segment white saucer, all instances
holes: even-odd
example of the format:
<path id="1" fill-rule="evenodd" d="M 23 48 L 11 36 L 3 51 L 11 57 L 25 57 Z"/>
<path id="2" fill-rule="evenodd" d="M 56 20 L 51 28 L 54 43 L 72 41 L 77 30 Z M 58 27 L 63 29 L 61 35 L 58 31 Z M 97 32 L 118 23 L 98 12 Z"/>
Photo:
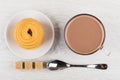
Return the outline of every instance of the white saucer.
<path id="1" fill-rule="evenodd" d="M 8 47 L 12 52 L 13 53 L 17 56 L 18 56 L 25 59 L 32 59 L 40 57 L 47 53 L 52 46 L 52 45 L 54 41 L 54 28 L 52 23 L 48 17 L 42 13 L 38 11 L 30 10 L 29 11 L 25 11 L 18 13 L 14 16 L 12 18 L 7 25 L 5 31 L 5 39 Z M 19 46 L 18 45 L 15 41 L 13 35 L 13 31 L 16 23 L 22 19 L 24 18 L 33 18 L 39 21 L 40 21 L 44 28 L 45 34 L 44 42 L 43 43 L 40 47 L 30 50 L 29 50 L 22 48 Z"/>

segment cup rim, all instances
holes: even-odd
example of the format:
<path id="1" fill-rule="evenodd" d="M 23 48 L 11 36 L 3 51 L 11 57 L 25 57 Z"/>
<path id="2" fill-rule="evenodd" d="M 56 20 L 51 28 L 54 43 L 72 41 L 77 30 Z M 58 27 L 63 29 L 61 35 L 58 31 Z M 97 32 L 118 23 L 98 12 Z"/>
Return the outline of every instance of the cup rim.
<path id="1" fill-rule="evenodd" d="M 106 35 L 106 31 L 104 26 L 101 20 L 95 16 L 90 14 L 84 13 L 80 13 L 82 14 L 78 14 L 74 16 L 71 18 L 70 19 L 66 24 L 64 30 L 64 39 L 67 46 L 70 50 L 77 54 L 82 55 L 90 55 L 95 53 L 101 49 L 102 49 L 105 41 Z M 94 51 L 87 54 L 85 54 L 79 53 L 70 48 L 70 47 L 67 42 L 65 34 L 66 34 L 66 29 L 68 24 L 75 18 L 79 16 L 81 16 L 84 15 L 90 16 L 96 19 L 102 26 L 104 34 L 104 38 L 99 48 Z"/>

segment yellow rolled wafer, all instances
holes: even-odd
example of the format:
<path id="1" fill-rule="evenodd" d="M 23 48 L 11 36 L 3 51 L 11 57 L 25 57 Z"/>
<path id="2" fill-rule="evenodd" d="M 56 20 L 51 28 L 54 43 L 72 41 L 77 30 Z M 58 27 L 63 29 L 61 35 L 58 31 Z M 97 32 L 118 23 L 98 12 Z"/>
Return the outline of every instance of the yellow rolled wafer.
<path id="1" fill-rule="evenodd" d="M 28 70 L 32 69 L 32 62 L 25 62 L 25 69 Z"/>
<path id="2" fill-rule="evenodd" d="M 16 69 L 23 69 L 23 65 L 22 67 L 23 63 L 24 62 L 16 62 Z"/>
<path id="3" fill-rule="evenodd" d="M 35 69 L 43 69 L 44 67 L 44 66 L 43 62 L 42 62 L 38 61 L 40 62 L 35 62 Z"/>
<path id="4" fill-rule="evenodd" d="M 14 29 L 14 38 L 17 44 L 23 48 L 27 49 L 31 49 L 35 48 L 39 46 L 43 43 L 44 37 L 44 32 L 42 24 L 36 20 L 32 18 L 26 18 L 24 19 L 23 19 L 17 23 Z"/>

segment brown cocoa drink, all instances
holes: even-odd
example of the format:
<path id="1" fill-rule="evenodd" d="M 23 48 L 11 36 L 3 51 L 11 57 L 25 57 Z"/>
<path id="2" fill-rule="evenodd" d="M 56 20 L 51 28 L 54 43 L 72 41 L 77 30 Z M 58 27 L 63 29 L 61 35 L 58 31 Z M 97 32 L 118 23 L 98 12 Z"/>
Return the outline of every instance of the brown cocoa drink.
<path id="1" fill-rule="evenodd" d="M 99 19 L 94 16 L 87 14 L 82 14 L 78 15 L 72 18 L 67 24 L 65 30 L 65 39 L 68 46 L 71 50 L 79 54 L 83 54 L 83 55 L 87 54 L 87 55 L 95 52 L 100 49 L 103 44 L 105 37 L 105 31 L 103 25 Z"/>

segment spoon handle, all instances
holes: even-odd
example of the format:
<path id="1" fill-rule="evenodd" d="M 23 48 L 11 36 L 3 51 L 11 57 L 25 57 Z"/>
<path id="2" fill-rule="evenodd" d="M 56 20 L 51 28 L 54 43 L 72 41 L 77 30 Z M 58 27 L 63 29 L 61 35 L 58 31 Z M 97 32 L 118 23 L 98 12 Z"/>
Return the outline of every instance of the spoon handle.
<path id="1" fill-rule="evenodd" d="M 99 69 L 103 70 L 107 69 L 108 65 L 107 67 L 107 64 L 89 64 L 87 65 L 70 65 L 70 67 L 81 67 L 88 68 Z"/>

